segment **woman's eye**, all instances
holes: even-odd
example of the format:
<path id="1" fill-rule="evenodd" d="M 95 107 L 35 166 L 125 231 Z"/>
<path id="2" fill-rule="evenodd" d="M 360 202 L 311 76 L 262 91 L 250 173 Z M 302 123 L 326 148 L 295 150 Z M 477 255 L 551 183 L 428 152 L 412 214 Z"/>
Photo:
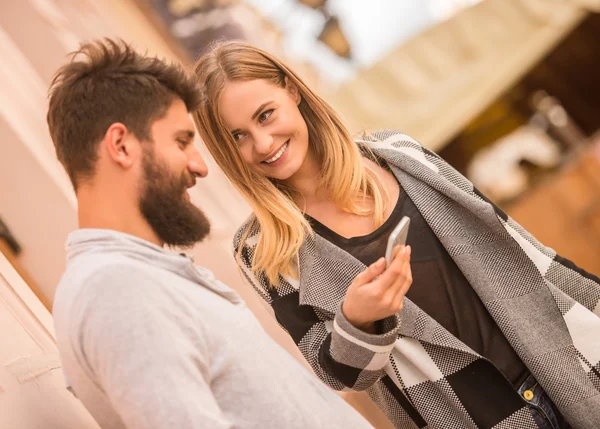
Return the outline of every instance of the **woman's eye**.
<path id="1" fill-rule="evenodd" d="M 243 136 L 241 133 L 237 133 L 233 135 L 234 140 L 238 142 L 240 141 Z"/>
<path id="2" fill-rule="evenodd" d="M 259 122 L 261 122 L 261 123 L 265 121 L 270 117 L 274 110 L 275 109 L 269 109 L 261 114 L 259 117 Z"/>
<path id="3" fill-rule="evenodd" d="M 182 149 L 186 147 L 188 144 L 188 142 L 184 140 L 177 140 L 178 144 Z"/>

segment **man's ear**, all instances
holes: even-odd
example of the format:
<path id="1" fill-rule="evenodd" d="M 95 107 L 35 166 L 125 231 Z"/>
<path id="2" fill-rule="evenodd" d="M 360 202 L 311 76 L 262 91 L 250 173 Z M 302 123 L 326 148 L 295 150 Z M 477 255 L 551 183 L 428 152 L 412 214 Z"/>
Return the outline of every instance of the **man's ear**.
<path id="1" fill-rule="evenodd" d="M 130 168 L 133 164 L 135 151 L 137 143 L 137 139 L 132 138 L 133 134 L 129 131 L 125 125 L 121 123 L 113 123 L 107 130 L 104 137 L 103 142 L 109 158 L 120 165 L 125 168 Z"/>
<path id="2" fill-rule="evenodd" d="M 285 87 L 295 101 L 298 106 L 302 100 L 299 90 L 296 84 L 289 79 L 287 75 L 284 80 L 285 84 Z"/>

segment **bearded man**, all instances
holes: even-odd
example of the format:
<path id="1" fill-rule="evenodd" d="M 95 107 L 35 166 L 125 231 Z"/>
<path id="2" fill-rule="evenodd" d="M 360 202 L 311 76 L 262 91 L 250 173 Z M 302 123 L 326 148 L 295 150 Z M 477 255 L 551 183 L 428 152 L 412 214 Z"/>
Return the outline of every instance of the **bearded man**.
<path id="1" fill-rule="evenodd" d="M 209 222 L 203 213 L 191 203 L 187 190 L 208 173 L 206 165 L 193 143 L 195 131 L 188 112 L 197 107 L 200 97 L 195 81 L 178 66 L 139 54 L 124 43 L 107 40 L 86 44 L 57 72 L 50 89 L 48 124 L 57 155 L 71 179 L 77 197 L 79 229 L 70 234 L 67 241 L 67 267 L 55 294 L 53 312 L 58 346 L 66 376 L 73 391 L 103 428 L 115 429 L 270 428 L 365 428 L 372 427 L 336 394 L 328 389 L 267 335 L 237 293 L 185 256 L 164 247 L 188 248 L 209 234 Z"/>

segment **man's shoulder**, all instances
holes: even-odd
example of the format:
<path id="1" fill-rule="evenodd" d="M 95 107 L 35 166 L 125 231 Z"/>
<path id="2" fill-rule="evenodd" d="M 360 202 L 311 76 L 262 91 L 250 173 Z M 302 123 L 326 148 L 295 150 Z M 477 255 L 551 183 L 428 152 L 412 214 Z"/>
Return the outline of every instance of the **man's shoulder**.
<path id="1" fill-rule="evenodd" d="M 83 285 L 102 283 L 107 282 L 112 283 L 132 278 L 139 278 L 139 277 L 151 279 L 156 276 L 151 272 L 156 269 L 151 264 L 133 258 L 123 257 L 116 257 L 110 254 L 97 254 L 95 255 L 83 256 L 72 263 L 69 263 L 61 279 L 61 283 L 71 281 L 76 281 Z"/>
<path id="2" fill-rule="evenodd" d="M 153 320 L 164 319 L 171 313 L 170 306 L 174 300 L 172 276 L 163 277 L 162 270 L 140 261 L 126 261 L 98 258 L 93 261 L 90 266 L 76 271 L 76 267 L 68 268 L 57 289 L 54 301 L 53 312 L 57 334 L 70 337 L 72 341 L 83 341 L 84 337 L 97 340 L 105 338 L 105 334 L 117 335 L 128 339 L 133 330 L 145 330 L 139 327 L 147 325 Z M 177 324 L 182 321 L 178 317 Z"/>
<path id="3" fill-rule="evenodd" d="M 133 301 L 136 294 L 144 296 L 146 294 L 139 294 L 141 288 L 147 293 L 160 284 L 155 267 L 134 259 L 116 258 L 106 255 L 95 255 L 84 257 L 68 265 L 57 287 L 54 302 L 57 311 L 65 307 L 70 312 L 72 306 L 86 307 L 90 303 L 105 301 L 115 302 L 119 299 L 125 299 L 128 295 Z"/>

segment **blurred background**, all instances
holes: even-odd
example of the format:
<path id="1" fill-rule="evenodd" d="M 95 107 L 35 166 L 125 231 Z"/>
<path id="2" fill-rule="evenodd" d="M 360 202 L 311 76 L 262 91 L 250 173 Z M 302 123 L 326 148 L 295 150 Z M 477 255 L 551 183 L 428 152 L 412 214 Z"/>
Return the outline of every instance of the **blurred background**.
<path id="1" fill-rule="evenodd" d="M 438 153 L 545 244 L 590 272 L 600 274 L 600 80 L 597 73 L 600 68 L 600 0 L 102 0 L 1 0 L 0 13 L 0 428 L 97 428 L 79 402 L 66 391 L 55 345 L 50 312 L 54 290 L 65 265 L 64 244 L 67 234 L 76 228 L 76 202 L 70 183 L 56 158 L 46 125 L 47 89 L 53 74 L 82 41 L 103 37 L 121 37 L 143 51 L 191 65 L 215 39 L 245 39 L 280 56 L 342 114 L 353 134 L 380 128 L 396 129 L 410 135 Z M 216 276 L 239 291 L 270 334 L 298 359 L 302 357 L 271 317 L 270 311 L 240 278 L 231 255 L 231 236 L 250 211 L 211 159 L 201 141 L 196 142 L 207 160 L 211 174 L 192 190 L 192 200 L 210 216 L 214 226 L 211 239 L 192 250 L 197 262 L 213 270 Z M 343 395 L 379 428 L 390 428 L 384 417 L 360 394 Z"/>

